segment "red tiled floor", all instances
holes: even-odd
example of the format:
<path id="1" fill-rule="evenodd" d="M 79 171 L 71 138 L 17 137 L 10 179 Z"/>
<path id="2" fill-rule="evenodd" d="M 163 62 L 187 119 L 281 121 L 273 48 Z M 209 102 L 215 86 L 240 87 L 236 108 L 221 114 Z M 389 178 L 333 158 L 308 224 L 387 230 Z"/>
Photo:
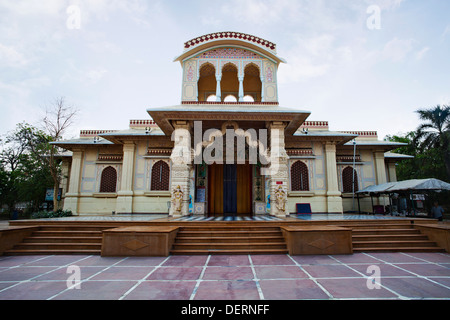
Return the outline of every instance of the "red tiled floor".
<path id="1" fill-rule="evenodd" d="M 352 255 L 333 255 L 332 257 L 339 261 L 340 262 L 347 264 L 363 263 L 367 263 L 374 264 L 381 263 L 380 261 L 363 253 L 356 253 Z"/>
<path id="2" fill-rule="evenodd" d="M 255 265 L 293 265 L 295 264 L 290 258 L 288 255 L 252 255 L 251 258 L 254 266 Z"/>
<path id="3" fill-rule="evenodd" d="M 367 285 L 367 278 L 351 279 L 343 279 L 318 279 L 317 282 L 319 283 L 335 298 L 357 299 L 362 298 L 399 298 L 395 293 L 393 293 L 382 287 L 379 289 L 369 289 Z"/>
<path id="4" fill-rule="evenodd" d="M 19 284 L 15 286 L 0 292 L 0 300 L 45 300 L 66 289 L 67 286 L 65 281 L 38 281 L 33 281 L 31 282 L 24 282 Z"/>
<path id="5" fill-rule="evenodd" d="M 138 282 L 134 281 L 86 281 L 81 283 L 81 289 L 73 289 L 67 290 L 56 296 L 53 300 L 117 300 L 133 287 Z M 64 287 L 66 284 L 64 281 Z"/>
<path id="6" fill-rule="evenodd" d="M 87 257 L 83 256 L 71 255 L 67 256 L 61 255 L 63 256 L 50 256 L 27 263 L 26 266 L 59 266 L 71 264 L 76 264 Z"/>
<path id="7" fill-rule="evenodd" d="M 328 295 L 315 283 L 311 280 L 307 279 L 300 279 L 298 280 L 262 280 L 259 282 L 263 294 L 265 299 L 272 300 L 283 300 L 306 299 L 329 299 Z"/>
<path id="8" fill-rule="evenodd" d="M 256 266 L 255 269 L 256 275 L 258 279 L 273 279 L 300 278 L 308 278 L 305 272 L 304 272 L 297 266 Z"/>
<path id="9" fill-rule="evenodd" d="M 80 266 L 99 266 L 106 267 L 111 266 L 123 260 L 126 260 L 122 257 L 107 257 L 95 256 L 91 256 L 84 259 L 76 262 L 76 265 Z"/>
<path id="10" fill-rule="evenodd" d="M 309 273 L 312 277 L 319 278 L 342 277 L 362 277 L 362 275 L 343 265 L 316 265 L 312 266 L 308 265 L 303 266 L 305 271 Z"/>
<path id="11" fill-rule="evenodd" d="M 256 300 L 260 299 L 256 284 L 254 281 L 202 281 L 198 288 L 194 299 L 197 300 Z"/>
<path id="12" fill-rule="evenodd" d="M 200 276 L 202 269 L 201 267 L 160 267 L 151 274 L 146 280 L 197 280 Z"/>
<path id="13" fill-rule="evenodd" d="M 140 280 L 146 277 L 155 267 L 114 267 L 114 266 L 105 270 L 91 278 L 90 280 Z"/>
<path id="14" fill-rule="evenodd" d="M 156 266 L 160 264 L 168 258 L 166 257 L 129 257 L 126 259 L 124 259 L 120 262 L 115 265 L 116 266 L 124 267 L 125 266 Z"/>
<path id="15" fill-rule="evenodd" d="M 63 267 L 42 275 L 34 279 L 34 281 L 56 280 L 65 281 L 72 275 L 74 274 L 74 272 L 70 270 L 68 270 L 68 268 Z M 84 280 L 90 277 L 104 269 L 104 267 L 80 267 L 80 280 Z"/>
<path id="16" fill-rule="evenodd" d="M 10 256 L 8 257 L 0 257 L 0 267 L 10 267 L 17 266 L 41 259 L 45 259 L 47 257 L 43 256 Z"/>
<path id="17" fill-rule="evenodd" d="M 183 256 L 179 255 L 181 256 L 170 256 L 168 260 L 162 265 L 165 266 L 182 266 L 186 267 L 191 266 L 204 266 L 206 262 L 208 257 L 206 256 Z"/>
<path id="18" fill-rule="evenodd" d="M 293 258 L 298 264 L 305 265 L 326 264 L 339 264 L 339 262 L 326 255 L 307 255 L 303 256 L 292 256 L 292 260 Z"/>
<path id="19" fill-rule="evenodd" d="M 386 253 L 371 253 L 368 255 L 381 260 L 384 262 L 393 263 L 400 263 L 421 262 L 420 260 L 408 255 L 401 253 L 392 253 L 388 252 Z"/>
<path id="20" fill-rule="evenodd" d="M 41 275 L 41 274 L 57 269 L 56 267 L 16 267 L 18 268 L 13 268 L 0 272 L 0 281 L 21 281 L 28 280 Z"/>
<path id="21" fill-rule="evenodd" d="M 251 264 L 247 255 L 213 255 L 212 257 L 211 255 L 209 262 L 208 261 L 208 266 L 247 266 Z"/>
<path id="22" fill-rule="evenodd" d="M 389 264 L 375 264 L 376 267 L 377 265 L 380 269 L 380 275 L 381 277 L 386 276 L 412 276 L 412 274 L 408 272 Z M 374 272 L 373 271 L 367 272 L 368 271 L 368 267 L 372 265 L 368 264 L 353 264 L 348 266 L 358 271 L 367 276 L 372 276 Z"/>
<path id="23" fill-rule="evenodd" d="M 387 287 L 401 295 L 405 297 L 412 298 L 450 298 L 450 290 L 438 284 L 436 284 L 431 281 L 421 278 L 382 278 L 381 283 L 382 285 Z"/>
<path id="24" fill-rule="evenodd" d="M 403 264 L 397 263 L 395 265 L 401 268 L 422 276 L 446 276 L 450 277 L 450 268 L 448 268 L 444 266 L 436 264 L 425 263 L 413 264 Z"/>
<path id="25" fill-rule="evenodd" d="M 190 297 L 196 285 L 196 281 L 145 281 L 140 284 L 123 299 L 126 300 L 188 300 Z"/>
<path id="26" fill-rule="evenodd" d="M 428 262 L 441 263 L 445 263 L 450 264 L 450 254 L 442 253 L 439 254 L 433 253 L 417 252 L 419 253 L 408 253 L 408 255 L 412 256 L 418 259 L 422 259 L 428 261 Z"/>
<path id="27" fill-rule="evenodd" d="M 225 266 L 227 267 L 208 267 L 205 272 L 203 276 L 203 280 L 250 280 L 254 278 L 254 276 L 251 267 L 231 267 Z"/>

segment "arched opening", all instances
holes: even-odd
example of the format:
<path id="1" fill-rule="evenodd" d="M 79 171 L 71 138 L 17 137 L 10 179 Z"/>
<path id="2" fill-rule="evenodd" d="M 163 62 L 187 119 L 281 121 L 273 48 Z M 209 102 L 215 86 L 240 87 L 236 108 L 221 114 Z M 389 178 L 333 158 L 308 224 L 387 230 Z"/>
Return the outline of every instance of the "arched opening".
<path id="1" fill-rule="evenodd" d="M 349 166 L 344 169 L 342 173 L 342 177 L 343 193 L 352 193 L 358 191 L 358 176 L 356 170 Z M 354 182 L 354 188 L 353 190 L 353 186 L 352 179 Z"/>
<path id="2" fill-rule="evenodd" d="M 223 66 L 222 70 L 221 87 L 222 97 L 226 97 L 229 95 L 233 95 L 236 97 L 238 96 L 239 88 L 238 72 L 238 68 L 232 63 L 228 63 Z"/>
<path id="3" fill-rule="evenodd" d="M 208 62 L 202 65 L 199 72 L 198 89 L 198 101 L 206 101 L 210 96 L 212 92 L 216 92 L 216 75 L 215 77 L 216 71 L 214 65 Z"/>
<path id="4" fill-rule="evenodd" d="M 226 96 L 224 100 L 224 102 L 236 102 L 238 101 L 236 97 L 234 95 L 230 94 Z"/>
<path id="5" fill-rule="evenodd" d="M 164 161 L 160 160 L 155 163 L 152 168 L 151 175 L 151 190 L 154 191 L 168 191 L 169 189 L 170 175 L 170 169 L 168 164 Z"/>
<path id="6" fill-rule="evenodd" d="M 249 95 L 245 95 L 243 99 L 244 99 L 244 102 L 255 102 L 255 100 L 253 96 Z"/>
<path id="7" fill-rule="evenodd" d="M 252 62 L 245 67 L 244 72 L 244 83 L 243 81 L 244 93 L 245 95 L 249 95 L 253 97 L 255 101 L 261 101 L 261 96 L 262 84 L 260 76 L 260 71 L 257 65 Z"/>
<path id="8" fill-rule="evenodd" d="M 102 171 L 100 183 L 100 188 L 99 192 L 102 193 L 112 193 L 116 192 L 117 182 L 117 173 L 116 169 L 110 166 L 108 166 Z"/>
<path id="9" fill-rule="evenodd" d="M 216 102 L 217 100 L 217 96 L 214 94 L 210 94 L 212 95 L 209 95 L 207 99 L 206 100 L 206 101 L 211 102 Z"/>
<path id="10" fill-rule="evenodd" d="M 294 191 L 309 191 L 309 179 L 308 168 L 306 164 L 304 162 L 300 161 L 296 161 L 291 167 L 291 190 Z"/>

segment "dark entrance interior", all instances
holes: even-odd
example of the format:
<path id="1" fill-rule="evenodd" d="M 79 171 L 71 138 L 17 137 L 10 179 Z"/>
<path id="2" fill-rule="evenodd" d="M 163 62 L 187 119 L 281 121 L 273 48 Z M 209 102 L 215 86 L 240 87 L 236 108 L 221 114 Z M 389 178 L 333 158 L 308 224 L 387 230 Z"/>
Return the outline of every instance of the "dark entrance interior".
<path id="1" fill-rule="evenodd" d="M 248 215 L 252 215 L 252 166 L 249 164 L 213 164 L 208 167 L 208 208 L 209 216 L 215 216 Z"/>

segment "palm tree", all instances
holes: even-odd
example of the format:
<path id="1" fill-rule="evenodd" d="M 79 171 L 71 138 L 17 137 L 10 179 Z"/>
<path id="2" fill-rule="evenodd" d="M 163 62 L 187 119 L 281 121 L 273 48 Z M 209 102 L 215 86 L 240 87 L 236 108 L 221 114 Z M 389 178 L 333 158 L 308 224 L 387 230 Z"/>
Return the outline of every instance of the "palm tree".
<path id="1" fill-rule="evenodd" d="M 420 120 L 425 121 L 417 128 L 416 141 L 420 142 L 421 148 L 425 150 L 434 148 L 441 152 L 444 160 L 448 178 L 450 179 L 450 106 L 444 105 L 443 106 L 437 105 L 436 107 L 429 109 L 423 109 L 415 111 L 419 114 Z"/>

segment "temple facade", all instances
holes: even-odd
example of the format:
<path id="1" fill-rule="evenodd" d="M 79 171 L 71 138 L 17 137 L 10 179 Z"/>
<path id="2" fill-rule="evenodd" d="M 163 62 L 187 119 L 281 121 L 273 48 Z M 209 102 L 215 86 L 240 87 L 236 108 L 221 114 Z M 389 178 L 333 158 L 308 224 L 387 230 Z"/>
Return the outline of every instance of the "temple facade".
<path id="1" fill-rule="evenodd" d="M 82 130 L 79 139 L 56 142 L 58 146 L 70 151 L 72 155 L 63 162 L 64 180 L 62 184 L 64 208 L 80 215 L 123 213 L 169 213 L 172 217 L 194 214 L 217 217 L 231 215 L 249 216 L 263 214 L 282 216 L 300 212 L 325 213 L 339 213 L 358 210 L 372 212 L 373 200 L 369 197 L 355 198 L 355 192 L 368 186 L 397 180 L 395 166 L 404 156 L 389 152 L 402 144 L 379 140 L 375 131 L 354 131 L 342 132 L 330 131 L 328 121 L 308 121 L 312 112 L 282 107 L 278 102 L 277 70 L 280 64 L 287 62 L 278 56 L 275 43 L 251 35 L 234 32 L 220 32 L 202 36 L 186 42 L 182 54 L 175 59 L 182 67 L 181 104 L 174 106 L 148 108 L 148 119 L 129 121 L 129 127 L 123 130 Z M 384 199 L 376 199 L 376 204 L 383 204 Z"/>

